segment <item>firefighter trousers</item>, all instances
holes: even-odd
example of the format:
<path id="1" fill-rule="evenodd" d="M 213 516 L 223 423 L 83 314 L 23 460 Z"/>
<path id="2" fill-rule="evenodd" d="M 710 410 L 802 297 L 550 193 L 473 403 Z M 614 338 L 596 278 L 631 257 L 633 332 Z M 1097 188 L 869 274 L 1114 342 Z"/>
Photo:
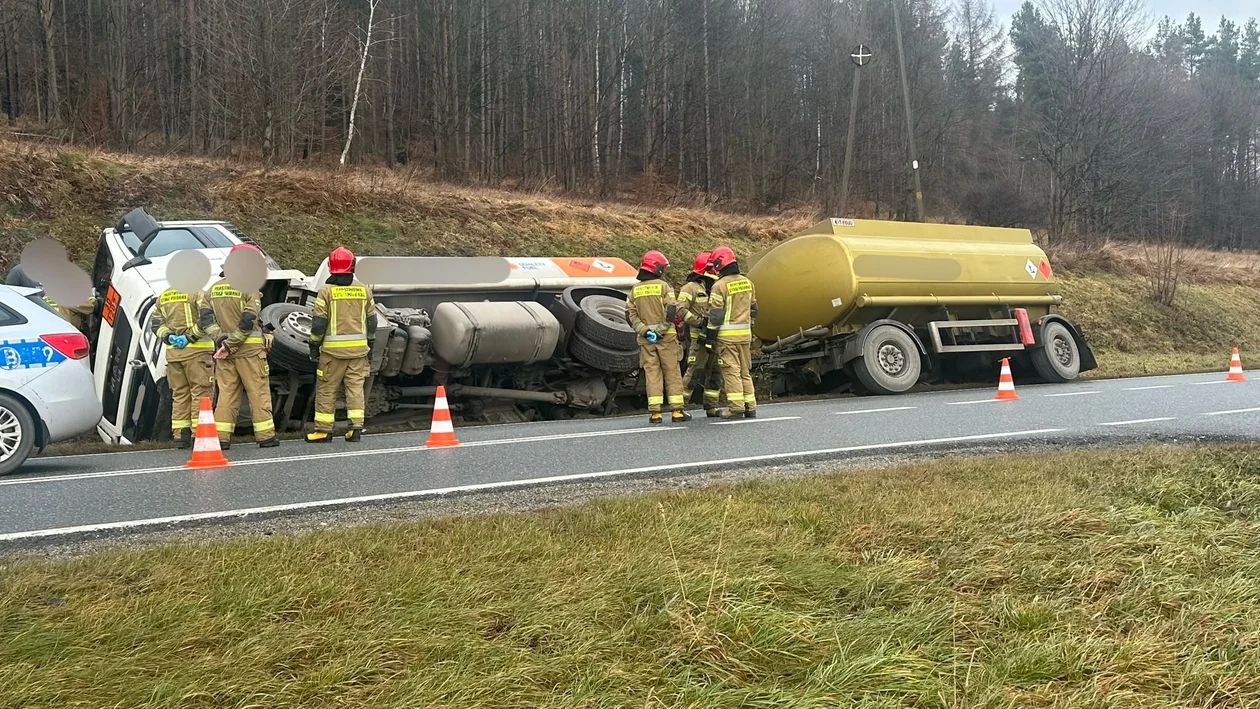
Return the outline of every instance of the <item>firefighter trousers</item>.
<path id="1" fill-rule="evenodd" d="M 716 345 L 719 366 L 721 370 L 723 383 L 730 408 L 733 412 L 746 411 L 754 411 L 756 407 L 755 391 L 750 373 L 751 361 L 751 343 L 726 342 L 719 339 Z"/>
<path id="2" fill-rule="evenodd" d="M 315 431 L 331 432 L 335 421 L 336 399 L 338 388 L 344 385 L 346 411 L 351 427 L 362 428 L 364 424 L 365 410 L 365 384 L 369 371 L 369 362 L 367 356 L 344 359 L 333 357 L 326 352 L 321 352 L 317 375 L 315 407 Z"/>
<path id="3" fill-rule="evenodd" d="M 269 383 L 269 368 L 265 351 L 260 350 L 256 353 L 230 356 L 216 362 L 215 379 L 218 386 L 218 399 L 215 411 L 216 428 L 220 442 L 230 442 L 240 408 L 241 394 L 243 388 L 248 399 L 255 438 L 260 441 L 275 437 L 275 428 L 272 416 L 272 402 Z"/>
<path id="4" fill-rule="evenodd" d="M 682 411 L 684 402 L 684 392 L 680 370 L 680 362 L 679 343 L 675 340 L 653 343 L 640 343 L 640 362 L 644 373 L 650 413 L 661 413 L 663 405 L 667 403 L 670 411 Z"/>
<path id="5" fill-rule="evenodd" d="M 181 361 L 167 361 L 166 376 L 172 399 L 171 418 L 172 433 L 178 435 L 181 430 L 195 428 L 199 414 L 201 397 L 209 396 L 214 382 L 212 353 L 208 351 L 205 354 Z"/>
<path id="6" fill-rule="evenodd" d="M 706 378 L 710 358 L 714 355 L 702 346 L 693 340 L 687 359 L 687 368 L 683 381 L 683 390 L 686 397 L 696 388 L 703 387 L 703 403 L 706 411 L 719 407 L 721 390 L 720 374 L 716 371 Z"/>

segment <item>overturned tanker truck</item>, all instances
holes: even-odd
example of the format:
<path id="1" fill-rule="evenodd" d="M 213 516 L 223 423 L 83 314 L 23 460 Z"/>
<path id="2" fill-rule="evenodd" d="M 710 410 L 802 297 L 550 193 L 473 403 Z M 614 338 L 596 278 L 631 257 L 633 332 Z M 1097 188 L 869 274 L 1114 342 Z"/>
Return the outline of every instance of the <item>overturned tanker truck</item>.
<path id="1" fill-rule="evenodd" d="M 565 418 L 581 412 L 612 414 L 619 398 L 634 396 L 637 387 L 638 351 L 635 333 L 625 319 L 625 295 L 634 284 L 637 269 L 617 258 L 361 257 L 356 262 L 356 276 L 372 287 L 378 311 L 378 329 L 370 359 L 366 415 L 372 425 L 399 423 L 415 418 L 427 418 L 438 385 L 443 385 L 457 414 L 468 420 L 507 422 L 536 418 Z M 277 425 L 295 428 L 310 419 L 315 366 L 307 356 L 311 317 L 307 303 L 328 277 L 327 260 L 303 287 L 291 289 L 289 301 L 266 306 L 259 317 L 276 337 L 270 355 Z"/>
<path id="2" fill-rule="evenodd" d="M 1048 260 L 1026 229 L 842 219 L 833 218 L 819 223 L 799 235 L 749 258 L 747 275 L 756 285 L 759 311 L 753 330 L 761 345 L 754 365 L 776 394 L 851 390 L 857 393 L 900 394 L 921 382 L 994 381 L 997 360 L 1008 356 L 1016 370 L 1048 382 L 1066 382 L 1096 367 L 1095 359 L 1079 328 L 1051 309 L 1061 302 Z"/>

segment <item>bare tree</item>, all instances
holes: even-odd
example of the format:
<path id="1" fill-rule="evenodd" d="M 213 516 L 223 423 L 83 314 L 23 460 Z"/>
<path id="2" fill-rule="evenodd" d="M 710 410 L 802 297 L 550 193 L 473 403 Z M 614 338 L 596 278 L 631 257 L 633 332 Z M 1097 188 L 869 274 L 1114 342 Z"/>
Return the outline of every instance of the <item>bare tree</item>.
<path id="1" fill-rule="evenodd" d="M 372 36 L 376 10 L 381 0 L 369 0 L 369 13 L 362 43 L 362 50 L 358 72 L 353 91 L 353 97 L 348 122 L 348 129 L 344 146 L 339 161 L 339 165 L 344 168 L 350 151 L 356 128 L 356 116 L 359 102 L 362 92 L 363 79 L 366 69 L 373 40 Z"/>

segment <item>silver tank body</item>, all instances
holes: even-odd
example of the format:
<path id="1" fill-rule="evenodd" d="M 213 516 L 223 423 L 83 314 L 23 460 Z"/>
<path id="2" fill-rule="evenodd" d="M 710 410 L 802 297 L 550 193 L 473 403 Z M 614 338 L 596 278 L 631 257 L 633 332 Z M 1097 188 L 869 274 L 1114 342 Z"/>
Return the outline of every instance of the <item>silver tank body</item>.
<path id="1" fill-rule="evenodd" d="M 434 309 L 431 326 L 433 351 L 446 363 L 458 367 L 478 365 L 539 362 L 549 359 L 555 351 L 561 336 L 561 324 L 544 305 L 530 301 L 510 302 L 443 302 Z"/>

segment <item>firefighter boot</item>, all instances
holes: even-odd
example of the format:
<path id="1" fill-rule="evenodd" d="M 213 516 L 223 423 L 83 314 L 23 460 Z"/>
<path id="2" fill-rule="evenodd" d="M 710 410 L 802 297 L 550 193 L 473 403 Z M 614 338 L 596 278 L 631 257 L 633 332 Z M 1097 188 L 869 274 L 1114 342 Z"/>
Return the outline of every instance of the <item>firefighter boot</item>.
<path id="1" fill-rule="evenodd" d="M 673 411 L 670 419 L 674 422 L 684 422 L 692 420 L 692 418 L 690 414 L 684 411 Z"/>
<path id="2" fill-rule="evenodd" d="M 746 409 L 744 412 L 744 418 L 749 419 L 756 418 L 756 411 L 752 409 Z"/>
<path id="3" fill-rule="evenodd" d="M 330 432 L 322 431 L 314 431 L 307 434 L 305 438 L 308 443 L 326 443 L 331 441 L 332 435 Z"/>
<path id="4" fill-rule="evenodd" d="M 352 427 L 345 433 L 345 440 L 348 442 L 354 442 L 356 443 L 361 441 L 362 432 L 362 428 L 356 427 Z"/>
<path id="5" fill-rule="evenodd" d="M 661 413 L 651 413 L 649 417 L 649 424 L 659 424 L 663 422 L 663 418 Z"/>
<path id="6" fill-rule="evenodd" d="M 721 411 L 716 408 L 706 408 L 705 412 L 707 418 L 721 418 Z"/>
<path id="7" fill-rule="evenodd" d="M 178 448 L 184 450 L 188 450 L 192 448 L 193 439 L 192 430 L 188 428 L 180 429 L 177 439 L 178 441 Z"/>
<path id="8" fill-rule="evenodd" d="M 258 448 L 269 448 L 278 447 L 280 443 L 277 437 L 273 436 L 272 437 L 258 441 Z"/>
<path id="9" fill-rule="evenodd" d="M 724 408 L 719 411 L 717 417 L 724 420 L 740 418 L 743 414 L 743 412 L 731 412 L 728 408 Z"/>

